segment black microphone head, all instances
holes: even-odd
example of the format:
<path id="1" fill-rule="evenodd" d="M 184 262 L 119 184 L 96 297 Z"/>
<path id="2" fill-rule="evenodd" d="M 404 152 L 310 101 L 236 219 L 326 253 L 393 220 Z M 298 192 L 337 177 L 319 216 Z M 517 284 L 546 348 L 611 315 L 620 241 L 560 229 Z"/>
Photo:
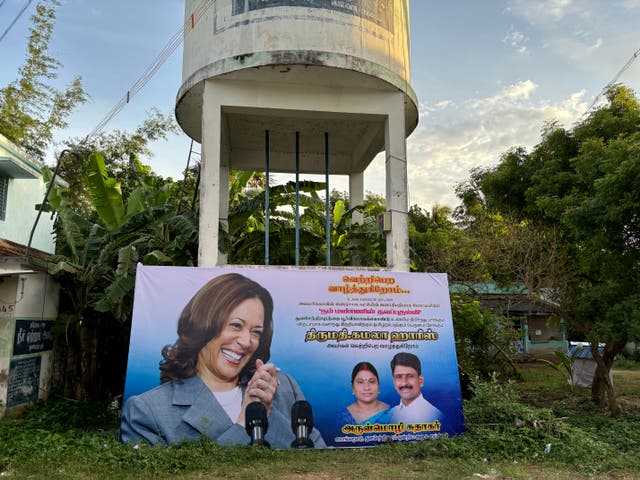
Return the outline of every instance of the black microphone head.
<path id="1" fill-rule="evenodd" d="M 299 426 L 301 425 L 305 425 L 310 433 L 313 428 L 313 421 L 312 408 L 309 402 L 304 400 L 300 400 L 295 402 L 292 406 L 291 413 L 291 424 L 293 432 L 296 433 Z"/>
<path id="2" fill-rule="evenodd" d="M 266 408 L 264 404 L 260 402 L 252 402 L 247 405 L 245 412 L 245 428 L 248 434 L 252 436 L 253 429 L 257 426 L 262 428 L 263 435 L 267 433 L 268 427 L 268 422 Z"/>

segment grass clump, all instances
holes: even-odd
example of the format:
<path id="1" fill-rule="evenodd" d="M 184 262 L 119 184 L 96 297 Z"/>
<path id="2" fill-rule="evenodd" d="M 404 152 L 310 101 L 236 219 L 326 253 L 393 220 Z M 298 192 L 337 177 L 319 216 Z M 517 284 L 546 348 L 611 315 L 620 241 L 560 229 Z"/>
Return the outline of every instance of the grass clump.
<path id="1" fill-rule="evenodd" d="M 510 382 L 504 383 L 488 382 L 474 385 L 476 396 L 465 404 L 465 414 L 469 436 L 466 441 L 469 450 L 482 455 L 490 461 L 531 462 L 573 468 L 585 474 L 601 473 L 627 467 L 626 461 L 611 443 L 611 439 L 599 434 L 596 429 L 586 428 L 573 424 L 568 416 L 558 416 L 552 408 L 543 408 L 526 404 L 521 401 L 516 385 Z"/>

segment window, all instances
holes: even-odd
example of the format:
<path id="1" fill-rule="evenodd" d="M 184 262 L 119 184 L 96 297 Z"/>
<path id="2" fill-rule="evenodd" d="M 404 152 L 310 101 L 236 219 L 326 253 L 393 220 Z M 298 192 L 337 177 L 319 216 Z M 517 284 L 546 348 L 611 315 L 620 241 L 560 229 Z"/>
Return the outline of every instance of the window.
<path id="1" fill-rule="evenodd" d="M 0 220 L 4 221 L 6 219 L 7 199 L 8 187 L 9 183 L 9 179 L 5 177 L 0 177 Z"/>

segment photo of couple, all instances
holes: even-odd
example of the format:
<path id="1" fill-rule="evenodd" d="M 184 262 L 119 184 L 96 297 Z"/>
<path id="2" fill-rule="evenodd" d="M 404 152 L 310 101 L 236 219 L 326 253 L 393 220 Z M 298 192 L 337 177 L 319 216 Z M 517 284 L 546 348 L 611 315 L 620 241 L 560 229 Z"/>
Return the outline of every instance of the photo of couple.
<path id="1" fill-rule="evenodd" d="M 360 362 L 354 366 L 351 376 L 351 383 L 356 400 L 338 414 L 338 423 L 362 425 L 368 424 L 401 423 L 431 423 L 437 420 L 442 423 L 444 419 L 441 411 L 424 398 L 422 391 L 424 381 L 420 359 L 414 354 L 402 352 L 395 355 L 390 363 L 391 373 L 395 389 L 400 398 L 399 403 L 393 406 L 379 400 L 380 388 L 380 381 L 377 369 L 370 362 Z"/>

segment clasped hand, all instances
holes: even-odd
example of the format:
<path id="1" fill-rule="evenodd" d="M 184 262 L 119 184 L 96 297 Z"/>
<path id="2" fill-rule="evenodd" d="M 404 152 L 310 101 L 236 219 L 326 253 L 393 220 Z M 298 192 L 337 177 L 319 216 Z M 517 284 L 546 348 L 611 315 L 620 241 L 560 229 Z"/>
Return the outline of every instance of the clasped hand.
<path id="1" fill-rule="evenodd" d="M 265 405 L 268 415 L 271 409 L 273 399 L 277 390 L 279 384 L 278 375 L 281 370 L 272 363 L 264 363 L 261 359 L 256 359 L 256 370 L 253 376 L 247 385 L 243 399 L 242 410 L 238 423 L 244 425 L 244 418 L 246 406 L 250 403 L 257 401 L 261 402 Z"/>

